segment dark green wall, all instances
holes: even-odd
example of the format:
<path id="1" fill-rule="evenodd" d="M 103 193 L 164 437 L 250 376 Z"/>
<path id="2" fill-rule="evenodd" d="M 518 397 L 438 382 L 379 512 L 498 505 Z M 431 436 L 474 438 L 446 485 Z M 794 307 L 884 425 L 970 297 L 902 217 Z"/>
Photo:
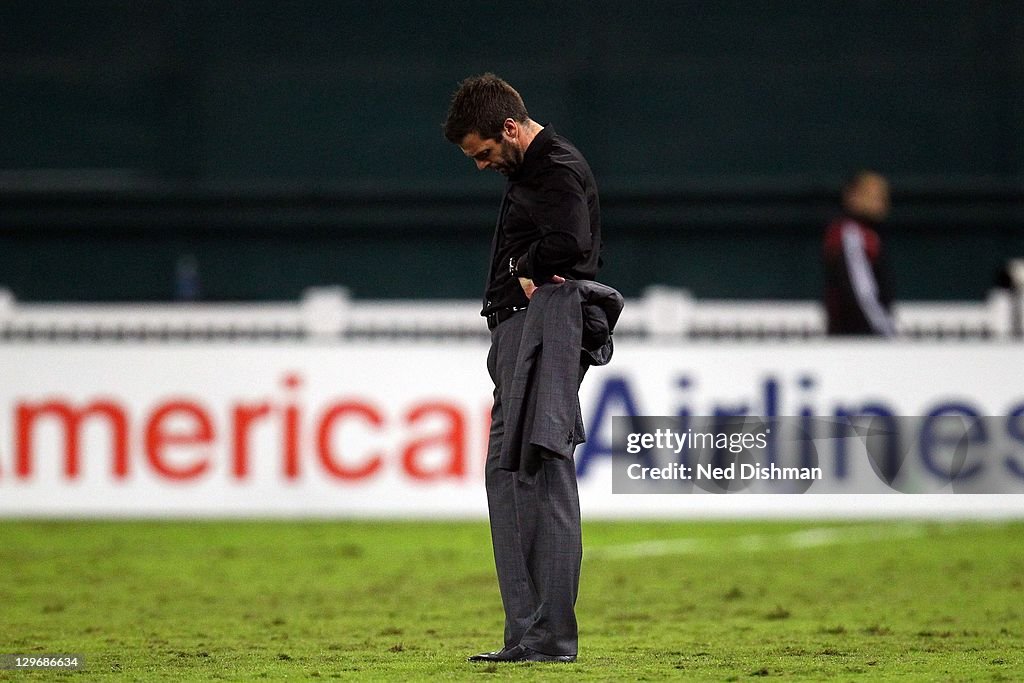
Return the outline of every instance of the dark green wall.
<path id="1" fill-rule="evenodd" d="M 534 117 L 570 136 L 590 159 L 604 192 L 609 254 L 607 276 L 631 294 L 654 282 L 687 286 L 702 296 L 813 298 L 818 293 L 817 239 L 841 178 L 854 167 L 873 166 L 893 177 L 897 202 L 890 244 L 902 295 L 911 298 L 979 298 L 1006 256 L 1021 254 L 1024 157 L 1024 2 L 1007 1 L 571 2 L 298 2 L 9 0 L 0 4 L 0 267 L 0 280 L 27 299 L 158 299 L 171 295 L 174 263 L 183 252 L 197 255 L 208 298 L 291 298 L 306 285 L 340 282 L 363 296 L 476 296 L 501 182 L 491 174 L 479 174 L 439 133 L 449 94 L 462 76 L 492 69 L 520 88 Z"/>

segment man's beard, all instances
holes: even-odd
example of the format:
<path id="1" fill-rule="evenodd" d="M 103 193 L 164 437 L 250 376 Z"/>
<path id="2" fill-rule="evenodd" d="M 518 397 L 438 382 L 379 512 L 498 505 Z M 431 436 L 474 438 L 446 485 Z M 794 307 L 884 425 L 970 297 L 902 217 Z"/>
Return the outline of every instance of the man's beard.
<path id="1" fill-rule="evenodd" d="M 520 167 L 522 163 L 524 155 L 520 149 L 510 142 L 503 140 L 501 142 L 501 150 L 500 154 L 501 162 L 497 170 L 505 176 L 509 176 L 515 173 Z"/>

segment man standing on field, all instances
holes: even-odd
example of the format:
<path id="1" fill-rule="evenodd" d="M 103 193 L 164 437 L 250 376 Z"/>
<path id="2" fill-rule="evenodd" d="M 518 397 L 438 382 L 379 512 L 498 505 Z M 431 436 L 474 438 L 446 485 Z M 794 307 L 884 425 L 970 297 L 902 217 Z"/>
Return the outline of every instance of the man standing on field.
<path id="1" fill-rule="evenodd" d="M 595 279 L 600 265 L 601 228 L 598 192 L 591 169 L 579 151 L 550 127 L 532 121 L 518 92 L 492 73 L 463 80 L 453 96 L 443 131 L 480 169 L 493 169 L 508 178 L 494 234 L 482 311 L 492 335 L 487 367 L 495 388 L 485 476 L 494 557 L 505 615 L 504 648 L 470 657 L 471 662 L 571 662 L 576 660 L 578 631 L 574 608 L 578 590 L 582 550 L 579 501 L 572 449 L 582 438 L 582 424 L 578 419 L 578 389 L 585 367 L 573 365 L 554 393 L 571 400 L 559 402 L 558 407 L 576 400 L 578 431 L 558 432 L 562 452 L 540 448 L 528 476 L 508 466 L 509 440 L 522 411 L 532 423 L 532 434 L 551 426 L 554 411 L 520 409 L 523 397 L 512 390 L 521 349 L 535 331 L 526 325 L 528 305 L 540 301 L 597 283 L 574 283 Z M 560 366 L 580 362 L 578 345 Z M 549 306 L 543 316 L 553 315 Z M 550 381 L 546 367 L 544 381 Z"/>

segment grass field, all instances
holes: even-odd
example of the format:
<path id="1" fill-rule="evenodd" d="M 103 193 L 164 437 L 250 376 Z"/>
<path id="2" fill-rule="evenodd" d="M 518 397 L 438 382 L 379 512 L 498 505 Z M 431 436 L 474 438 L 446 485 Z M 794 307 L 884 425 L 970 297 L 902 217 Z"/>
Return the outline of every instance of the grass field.
<path id="1" fill-rule="evenodd" d="M 87 671 L 75 673 L 0 671 L 0 680 L 428 680 L 542 679 L 547 680 L 857 680 L 1024 681 L 1024 523 L 974 524 L 900 523 L 587 523 L 584 528 L 586 552 L 578 611 L 581 627 L 580 661 L 575 664 L 470 665 L 466 655 L 500 646 L 501 612 L 485 523 L 261 522 L 3 522 L 0 528 L 0 653 L 84 654 Z"/>

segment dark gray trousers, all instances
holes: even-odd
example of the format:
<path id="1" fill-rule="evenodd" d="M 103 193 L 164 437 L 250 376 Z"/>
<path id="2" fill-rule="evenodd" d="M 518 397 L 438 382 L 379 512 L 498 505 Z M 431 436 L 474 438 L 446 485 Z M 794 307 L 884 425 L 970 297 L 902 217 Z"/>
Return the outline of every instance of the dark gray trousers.
<path id="1" fill-rule="evenodd" d="M 517 473 L 497 468 L 504 432 L 504 394 L 511 385 L 526 316 L 524 312 L 512 316 L 493 329 L 487 367 L 495 386 L 485 476 L 491 532 L 499 586 L 505 613 L 504 645 L 509 648 L 519 644 L 548 655 L 577 655 L 578 632 L 574 608 L 578 592 L 582 549 L 579 501 L 574 461 L 556 457 L 546 458 L 532 485 L 519 481 Z"/>

